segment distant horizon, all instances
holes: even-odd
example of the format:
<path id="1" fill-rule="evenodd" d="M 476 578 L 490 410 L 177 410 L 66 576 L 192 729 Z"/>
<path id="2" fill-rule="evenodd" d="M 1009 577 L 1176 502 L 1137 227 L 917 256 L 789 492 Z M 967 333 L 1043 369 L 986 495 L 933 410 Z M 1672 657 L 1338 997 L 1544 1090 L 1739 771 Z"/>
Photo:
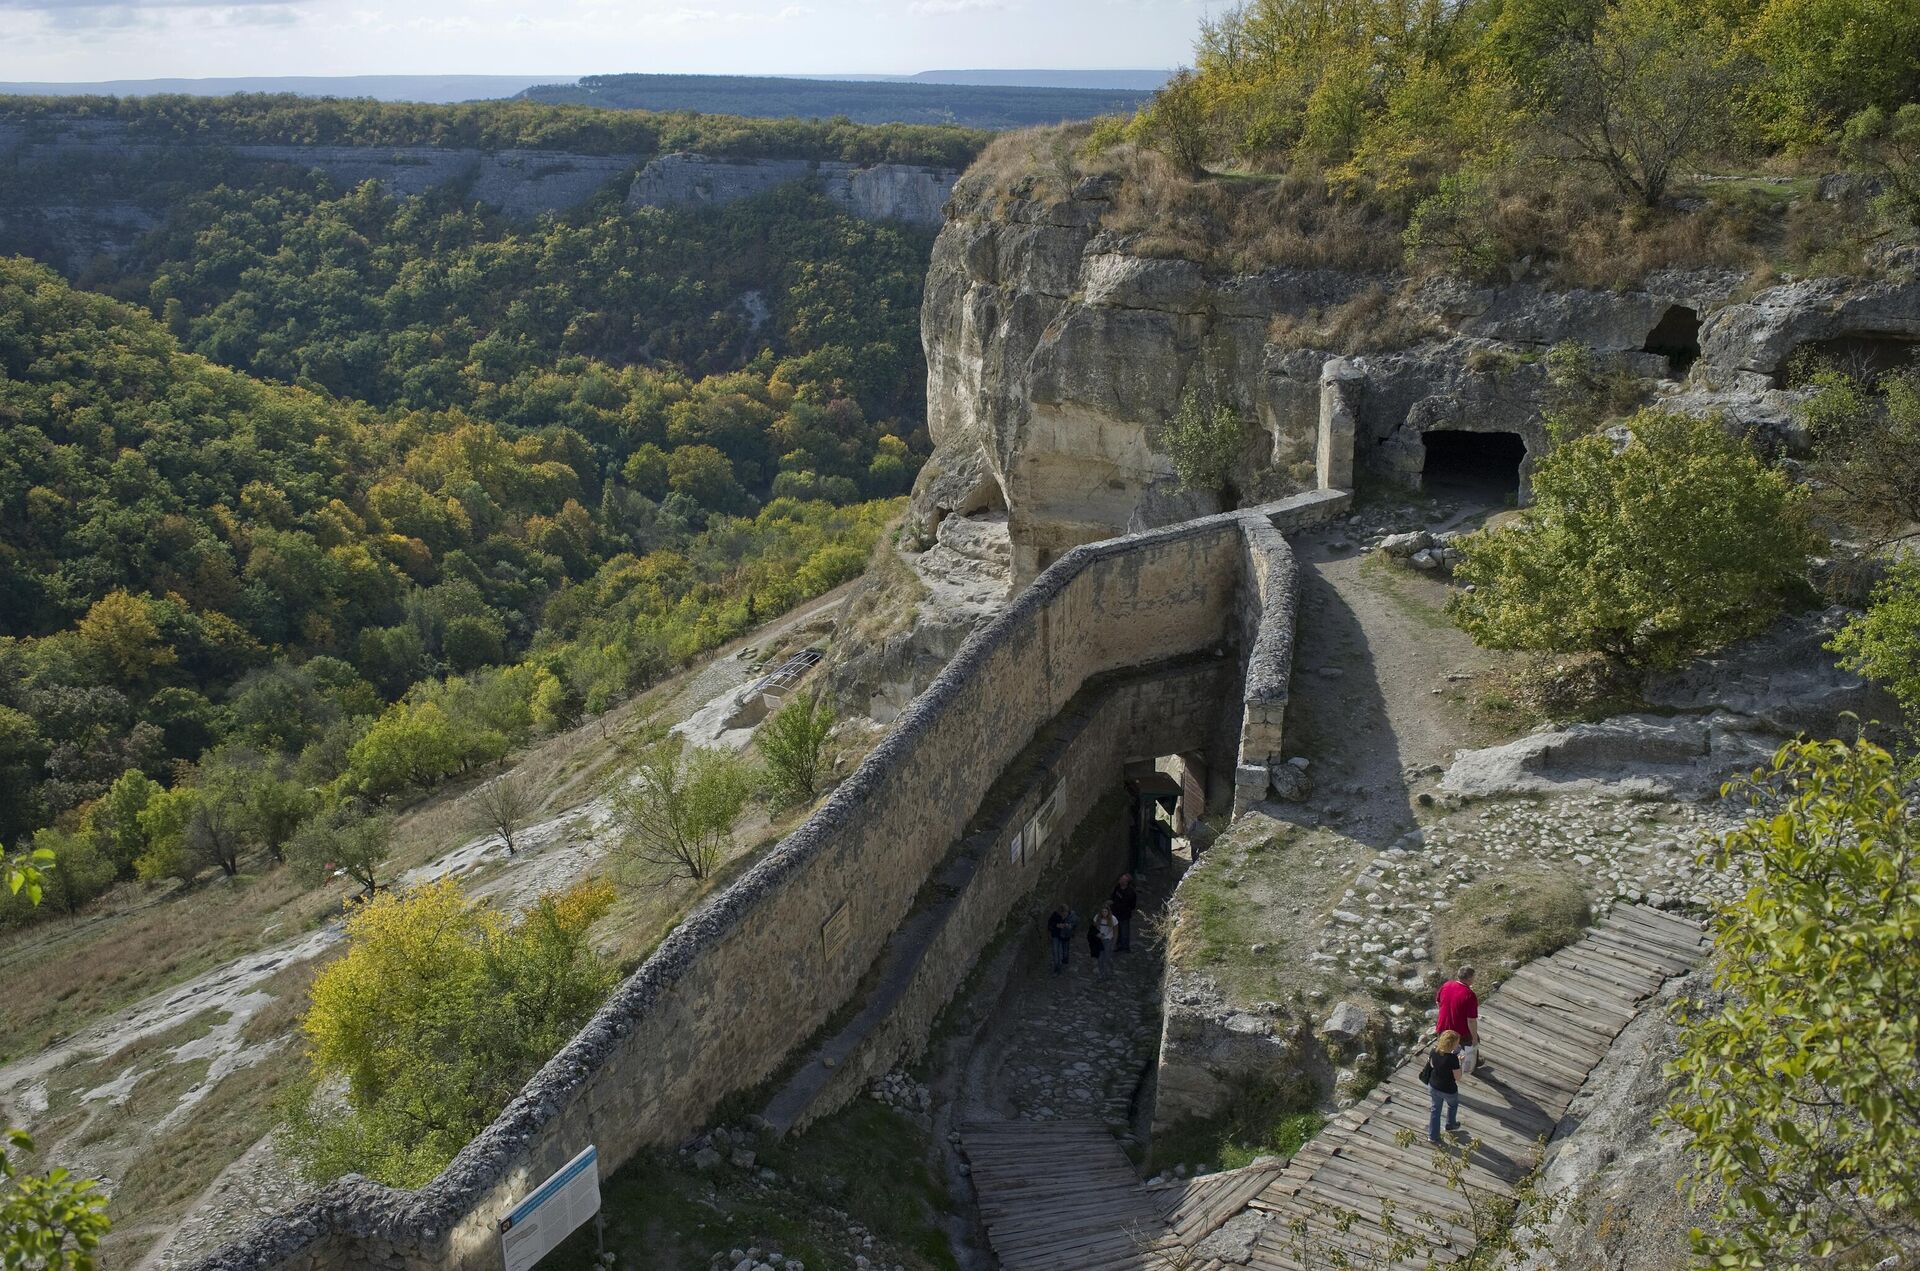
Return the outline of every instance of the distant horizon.
<path id="1" fill-rule="evenodd" d="M 0 0 L 8 29 L 0 76 L 12 83 L 73 85 L 155 80 L 449 75 L 530 78 L 520 67 L 596 65 L 573 76 L 597 73 L 713 74 L 806 78 L 918 75 L 930 67 L 996 67 L 1015 49 L 1024 70 L 1153 68 L 1185 61 L 1210 0 L 541 0 L 409 0 L 405 5 L 352 0 Z"/>
<path id="2" fill-rule="evenodd" d="M 1151 90 L 1170 73 L 1170 68 L 1134 67 L 977 67 L 941 68 L 909 72 L 767 73 L 748 75 L 732 72 L 603 70 L 574 73 L 437 73 L 403 74 L 159 76 L 82 80 L 38 80 L 0 81 L 0 95 L 111 95 L 132 96 L 170 94 L 221 96 L 247 92 L 283 92 L 319 96 L 364 96 L 387 100 L 438 103 L 512 97 L 530 87 L 573 84 L 595 76 L 634 75 L 670 75 L 694 77 L 734 77 L 845 82 L 890 82 L 958 85 L 975 84 L 1039 88 L 1121 88 Z"/>

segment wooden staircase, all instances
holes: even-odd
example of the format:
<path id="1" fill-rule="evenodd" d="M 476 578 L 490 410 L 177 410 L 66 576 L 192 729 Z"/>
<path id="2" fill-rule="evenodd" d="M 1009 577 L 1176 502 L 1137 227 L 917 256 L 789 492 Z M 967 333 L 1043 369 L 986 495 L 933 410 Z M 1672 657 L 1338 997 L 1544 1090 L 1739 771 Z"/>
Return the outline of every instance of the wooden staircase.
<path id="1" fill-rule="evenodd" d="M 1429 1098 L 1417 1075 L 1423 1056 L 1412 1057 L 1365 1099 L 1340 1114 L 1290 1162 L 1219 1173 L 1169 1187 L 1146 1188 L 1106 1127 L 1090 1122 L 971 1123 L 960 1130 L 989 1240 L 1007 1271 L 1230 1271 L 1321 1271 L 1344 1254 L 1351 1265 L 1411 1269 L 1459 1261 L 1474 1247 L 1477 1203 L 1511 1196 L 1589 1075 L 1628 1023 L 1666 980 L 1697 966 L 1708 944 L 1700 925 L 1645 906 L 1621 905 L 1572 945 L 1519 970 L 1482 1004 L 1480 1024 L 1490 1062 L 1461 1086 L 1461 1135 L 1478 1141 L 1454 1188 L 1438 1173 L 1427 1137 Z M 1246 1258 L 1226 1262 L 1200 1246 L 1235 1218 L 1262 1215 Z"/>

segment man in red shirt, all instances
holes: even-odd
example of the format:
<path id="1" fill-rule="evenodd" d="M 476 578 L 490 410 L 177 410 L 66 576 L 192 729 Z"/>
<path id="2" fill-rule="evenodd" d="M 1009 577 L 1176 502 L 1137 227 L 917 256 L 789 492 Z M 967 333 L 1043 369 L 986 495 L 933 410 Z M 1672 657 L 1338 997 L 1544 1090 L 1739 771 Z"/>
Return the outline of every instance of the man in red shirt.
<path id="1" fill-rule="evenodd" d="M 1435 1028 L 1436 1035 L 1451 1030 L 1466 1038 L 1478 1053 L 1479 1042 L 1477 1022 L 1478 1012 L 1478 999 L 1471 986 L 1476 970 L 1470 965 L 1463 965 L 1458 970 L 1455 978 L 1444 983 L 1437 993 L 1438 1015 Z"/>

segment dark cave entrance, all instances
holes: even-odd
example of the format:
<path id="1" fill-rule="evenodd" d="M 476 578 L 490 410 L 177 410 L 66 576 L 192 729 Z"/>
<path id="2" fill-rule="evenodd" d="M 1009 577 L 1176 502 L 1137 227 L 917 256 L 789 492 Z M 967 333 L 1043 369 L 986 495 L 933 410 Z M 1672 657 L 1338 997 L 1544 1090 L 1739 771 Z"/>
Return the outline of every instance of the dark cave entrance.
<path id="1" fill-rule="evenodd" d="M 1669 307 L 1647 338 L 1643 351 L 1664 356 L 1667 360 L 1670 377 L 1683 378 L 1700 355 L 1699 331 L 1700 323 L 1697 312 L 1690 307 L 1675 305 Z"/>
<path id="2" fill-rule="evenodd" d="M 1422 434 L 1425 456 L 1422 471 L 1421 488 L 1431 493 L 1460 495 L 1501 502 L 1517 501 L 1520 489 L 1520 469 L 1528 450 L 1519 434 L 1508 432 L 1479 432 L 1459 430 L 1433 430 Z"/>

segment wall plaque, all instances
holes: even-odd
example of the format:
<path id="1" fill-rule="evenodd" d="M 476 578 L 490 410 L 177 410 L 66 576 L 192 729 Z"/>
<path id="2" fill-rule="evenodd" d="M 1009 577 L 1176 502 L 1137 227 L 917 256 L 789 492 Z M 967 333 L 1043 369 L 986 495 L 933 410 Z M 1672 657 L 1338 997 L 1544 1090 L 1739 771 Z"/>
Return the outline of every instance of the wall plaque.
<path id="1" fill-rule="evenodd" d="M 845 950 L 851 936 L 851 917 L 849 904 L 843 901 L 822 925 L 821 934 L 824 955 L 827 961 L 832 962 Z"/>

